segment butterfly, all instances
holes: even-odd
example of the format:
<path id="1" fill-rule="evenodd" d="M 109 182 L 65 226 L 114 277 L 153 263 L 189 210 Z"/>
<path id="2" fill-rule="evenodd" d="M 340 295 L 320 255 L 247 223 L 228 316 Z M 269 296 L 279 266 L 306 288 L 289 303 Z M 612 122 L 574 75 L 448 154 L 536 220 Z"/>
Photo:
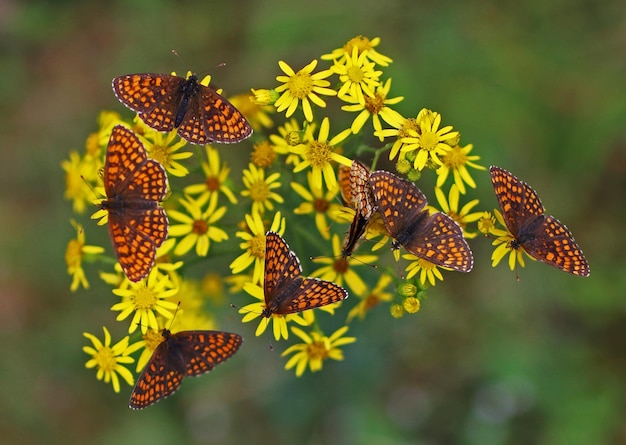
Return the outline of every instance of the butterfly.
<path id="1" fill-rule="evenodd" d="M 164 339 L 156 348 L 148 363 L 137 381 L 130 398 L 129 407 L 133 409 L 143 409 L 174 393 L 180 386 L 184 377 L 201 375 L 210 371 L 218 364 L 226 360 L 236 353 L 244 340 L 239 334 L 217 331 L 183 331 L 173 334 L 167 329 L 163 329 L 161 333 Z"/>
<path id="2" fill-rule="evenodd" d="M 356 247 L 359 240 L 364 234 L 370 220 L 377 210 L 369 180 L 370 173 L 366 166 L 354 159 L 349 170 L 348 179 L 349 185 L 346 187 L 342 185 L 342 195 L 346 201 L 347 205 L 355 209 L 355 214 L 345 238 L 342 249 L 342 257 L 344 260 L 351 255 Z M 340 181 L 346 181 L 340 170 Z"/>
<path id="3" fill-rule="evenodd" d="M 129 280 L 136 282 L 144 278 L 150 271 L 154 263 L 157 249 L 167 237 L 168 221 L 165 212 L 159 205 L 167 193 L 167 180 L 165 170 L 157 161 L 148 158 L 144 146 L 135 134 L 124 126 L 118 125 L 113 128 L 107 148 L 103 176 L 106 199 L 101 202 L 99 207 L 108 211 L 108 224 L 109 232 L 118 261 Z"/>
<path id="4" fill-rule="evenodd" d="M 158 131 L 168 132 L 177 127 L 179 136 L 194 144 L 225 143 L 234 143 L 242 141 L 252 134 L 252 128 L 240 111 L 212 88 L 201 84 L 195 74 L 185 78 L 176 75 L 147 73 L 145 74 L 132 74 L 114 78 L 112 82 L 113 89 L 118 99 L 126 106 L 137 113 L 146 124 Z"/>
<path id="5" fill-rule="evenodd" d="M 545 210 L 537 194 L 530 186 L 502 168 L 491 166 L 490 173 L 492 182 L 505 224 L 514 239 L 510 244 L 511 249 L 523 248 L 531 257 L 569 273 L 580 276 L 589 276 L 590 270 L 586 258 L 566 226 L 552 216 L 544 214 Z"/>
<path id="6" fill-rule="evenodd" d="M 266 235 L 265 268 L 264 279 L 264 292 L 266 308 L 262 311 L 262 316 L 268 318 L 275 314 L 289 314 L 315 308 L 342 301 L 348 297 L 348 292 L 343 288 L 332 282 L 314 278 L 306 278 L 301 275 L 302 270 L 298 258 L 279 234 L 269 231 Z"/>
<path id="7" fill-rule="evenodd" d="M 370 182 L 377 205 L 384 224 L 391 237 L 395 239 L 392 248 L 396 249 L 401 245 L 416 256 L 439 266 L 462 272 L 468 272 L 472 270 L 473 264 L 473 256 L 460 227 L 453 219 L 442 213 L 438 212 L 431 214 L 425 208 L 427 201 L 424 195 L 413 182 L 401 178 L 387 171 L 375 171 L 370 174 Z"/>

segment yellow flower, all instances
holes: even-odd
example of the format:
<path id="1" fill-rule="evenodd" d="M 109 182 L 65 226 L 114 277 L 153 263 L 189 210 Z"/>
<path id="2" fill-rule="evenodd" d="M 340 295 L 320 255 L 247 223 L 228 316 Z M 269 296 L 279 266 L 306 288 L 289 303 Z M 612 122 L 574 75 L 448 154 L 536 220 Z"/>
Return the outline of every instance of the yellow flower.
<path id="1" fill-rule="evenodd" d="M 93 177 L 94 184 L 97 179 L 97 170 L 103 165 L 100 161 L 100 166 L 96 167 L 93 163 L 81 158 L 77 152 L 71 151 L 68 160 L 61 161 L 61 166 L 65 173 L 65 199 L 72 201 L 74 213 L 81 214 L 86 210 L 87 204 L 93 200 L 93 191 L 86 179 Z"/>
<path id="2" fill-rule="evenodd" d="M 432 287 L 436 285 L 436 279 L 443 281 L 443 277 L 437 265 L 432 263 L 427 260 L 418 257 L 412 254 L 403 254 L 402 258 L 412 261 L 406 268 L 407 275 L 406 278 L 409 279 L 416 275 L 420 271 L 419 281 L 423 286 L 428 281 Z"/>
<path id="3" fill-rule="evenodd" d="M 207 256 L 210 246 L 210 241 L 221 242 L 229 238 L 225 231 L 217 227 L 216 224 L 224 215 L 226 211 L 226 205 L 217 209 L 218 194 L 207 195 L 205 194 L 197 200 L 189 197 L 179 199 L 180 204 L 187 210 L 188 214 L 183 213 L 176 210 L 171 210 L 167 213 L 171 219 L 183 223 L 179 224 L 171 225 L 169 229 L 169 235 L 175 237 L 184 237 L 179 240 L 174 252 L 175 255 L 181 256 L 188 252 L 195 244 L 197 256 Z M 209 201 L 205 211 L 202 209 Z"/>
<path id="4" fill-rule="evenodd" d="M 291 119 L 282 126 L 278 127 L 278 134 L 271 134 L 269 137 L 273 149 L 277 154 L 288 155 L 285 161 L 287 165 L 297 164 L 301 161 L 301 157 L 291 152 L 294 147 L 302 146 L 310 141 L 314 139 L 313 133 L 316 127 L 315 123 L 308 124 L 302 129 L 299 124 L 295 119 Z"/>
<path id="5" fill-rule="evenodd" d="M 254 269 L 252 279 L 252 283 L 262 283 L 265 257 L 265 234 L 269 229 L 280 234 L 284 234 L 285 228 L 285 218 L 281 218 L 280 212 L 276 213 L 270 227 L 266 228 L 262 219 L 258 212 L 254 212 L 250 215 L 246 213 L 245 220 L 248 227 L 248 231 L 240 231 L 235 234 L 245 242 L 240 243 L 240 248 L 246 251 L 233 261 L 229 266 L 233 274 L 239 274 L 245 270 L 254 263 Z"/>
<path id="6" fill-rule="evenodd" d="M 185 139 L 179 137 L 177 142 L 173 143 L 177 138 L 177 128 L 168 133 L 162 133 L 153 129 L 147 125 L 137 116 L 135 119 L 135 130 L 145 147 L 149 157 L 159 162 L 172 176 L 183 177 L 189 174 L 189 170 L 178 161 L 186 159 L 194 155 L 192 152 L 179 152 L 187 143 Z"/>
<path id="7" fill-rule="evenodd" d="M 448 200 L 440 187 L 435 187 L 435 193 L 442 210 L 449 216 L 462 228 L 464 237 L 471 240 L 477 236 L 477 232 L 469 232 L 466 230 L 468 224 L 480 220 L 483 216 L 483 212 L 478 212 L 470 213 L 471 209 L 479 203 L 479 199 L 472 200 L 466 204 L 459 210 L 459 202 L 460 196 L 459 189 L 456 184 L 452 184 L 450 191 Z"/>
<path id="8" fill-rule="evenodd" d="M 229 100 L 248 120 L 255 131 L 257 131 L 263 128 L 269 128 L 273 126 L 273 122 L 270 116 L 275 110 L 275 108 L 266 104 L 258 103 L 253 95 L 247 94 L 240 94 L 235 96 L 230 97 Z"/>
<path id="9" fill-rule="evenodd" d="M 468 155 L 474 146 L 471 143 L 464 147 L 460 147 L 457 143 L 457 145 L 445 149 L 446 152 L 440 157 L 441 165 L 437 170 L 437 187 L 441 187 L 445 182 L 451 170 L 453 174 L 454 182 L 462 194 L 466 194 L 465 182 L 472 188 L 476 188 L 476 184 L 467 169 L 467 166 L 480 170 L 486 170 L 486 167 L 471 162 L 481 159 L 476 155 Z"/>
<path id="10" fill-rule="evenodd" d="M 321 59 L 326 60 L 340 60 L 348 57 L 352 54 L 353 48 L 357 48 L 359 52 L 367 52 L 367 57 L 380 66 L 388 66 L 392 61 L 392 59 L 376 51 L 375 47 L 379 45 L 381 39 L 377 37 L 371 40 L 363 36 L 357 36 L 350 40 L 341 48 L 335 49 L 329 54 L 321 56 Z"/>
<path id="11" fill-rule="evenodd" d="M 375 71 L 375 63 L 367 61 L 367 51 L 364 51 L 359 54 L 359 50 L 355 45 L 350 56 L 345 58 L 341 62 L 335 61 L 331 70 L 338 75 L 342 84 L 337 94 L 340 99 L 346 96 L 350 96 L 356 99 L 359 104 L 365 104 L 364 95 L 372 97 L 375 89 L 379 84 L 379 78 L 383 71 Z"/>
<path id="12" fill-rule="evenodd" d="M 189 195 L 202 194 L 211 194 L 219 192 L 223 193 L 232 204 L 236 204 L 237 200 L 230 188 L 230 181 L 229 179 L 230 169 L 225 162 L 221 164 L 218 150 L 214 149 L 210 145 L 206 145 L 207 161 L 200 164 L 205 176 L 205 182 L 200 184 L 195 184 L 185 187 L 184 193 Z"/>
<path id="13" fill-rule="evenodd" d="M 414 167 L 421 171 L 427 164 L 439 167 L 441 163 L 439 156 L 444 155 L 449 148 L 448 142 L 458 140 L 459 133 L 452 130 L 453 126 L 447 126 L 440 129 L 441 119 L 441 114 L 426 109 L 422 109 L 416 119 L 418 127 L 416 131 L 412 130 L 409 131 L 410 136 L 403 138 L 403 146 L 401 150 L 404 153 L 417 150 L 417 155 L 414 162 Z"/>
<path id="14" fill-rule="evenodd" d="M 388 159 L 393 160 L 404 146 L 404 140 L 412 134 L 414 134 L 418 129 L 418 124 L 416 118 L 404 118 L 401 120 L 395 120 L 392 122 L 388 122 L 393 128 L 375 131 L 374 135 L 378 137 L 381 141 L 385 138 L 395 137 L 396 139 L 391 148 Z"/>
<path id="15" fill-rule="evenodd" d="M 277 76 L 276 80 L 284 83 L 275 89 L 279 93 L 284 92 L 281 96 L 274 104 L 278 112 L 286 111 L 287 118 L 293 115 L 301 101 L 304 115 L 307 121 L 313 122 L 313 114 L 311 106 L 311 102 L 322 108 L 326 106 L 325 102 L 318 94 L 330 96 L 335 96 L 337 92 L 327 87 L 331 84 L 326 78 L 334 73 L 330 70 L 325 70 L 315 74 L 311 74 L 317 65 L 317 59 L 313 61 L 296 73 L 288 64 L 283 61 L 279 61 L 279 66 L 287 76 Z"/>
<path id="16" fill-rule="evenodd" d="M 335 201 L 339 190 L 338 186 L 324 193 L 323 189 L 315 187 L 312 182 L 312 174 L 310 171 L 307 175 L 309 189 L 294 181 L 290 184 L 294 191 L 306 201 L 302 203 L 294 210 L 294 214 L 306 214 L 315 213 L 315 220 L 316 226 L 323 238 L 330 239 L 329 226 L 326 217 L 332 215 L 342 207 Z"/>
<path id="17" fill-rule="evenodd" d="M 87 361 L 85 366 L 89 369 L 97 367 L 97 379 L 102 380 L 106 383 L 111 383 L 116 394 L 120 392 L 120 385 L 118 375 L 130 386 L 133 386 L 134 382 L 132 373 L 123 365 L 133 363 L 134 359 L 129 355 L 136 351 L 142 346 L 140 342 L 130 345 L 128 335 L 111 347 L 111 337 L 109 332 L 106 327 L 103 327 L 104 333 L 104 343 L 92 334 L 85 332 L 82 334 L 91 341 L 94 346 L 84 346 L 82 350 L 92 358 Z"/>
<path id="18" fill-rule="evenodd" d="M 274 210 L 274 206 L 271 201 L 272 200 L 282 204 L 285 200 L 278 194 L 272 191 L 272 190 L 280 187 L 280 173 L 276 172 L 265 178 L 265 173 L 264 169 L 257 168 L 254 164 L 250 163 L 248 169 L 243 169 L 243 180 L 246 190 L 241 191 L 241 196 L 252 198 L 252 212 L 261 214 L 265 213 L 265 209 Z"/>
<path id="19" fill-rule="evenodd" d="M 409 297 L 404 300 L 403 305 L 404 310 L 408 313 L 413 314 L 411 313 L 416 313 L 420 310 L 421 304 L 419 299 L 414 297 Z"/>
<path id="20" fill-rule="evenodd" d="M 256 105 L 260 106 L 264 106 L 273 105 L 280 96 L 275 90 L 261 89 L 251 89 L 252 95 L 251 99 Z"/>
<path id="21" fill-rule="evenodd" d="M 69 289 L 73 292 L 81 285 L 86 289 L 90 287 L 86 277 L 82 265 L 82 261 L 85 256 L 97 255 L 104 252 L 104 247 L 98 246 L 86 245 L 84 230 L 81 225 L 72 220 L 70 221 L 72 225 L 76 230 L 77 234 L 75 239 L 70 240 L 67 246 L 65 254 L 65 260 L 68 267 L 68 273 L 72 278 L 72 282 Z"/>
<path id="22" fill-rule="evenodd" d="M 304 145 L 299 145 L 291 148 L 291 152 L 299 155 L 304 159 L 294 168 L 294 172 L 299 172 L 310 166 L 312 169 L 312 183 L 315 187 L 322 188 L 322 175 L 328 189 L 334 189 L 337 185 L 337 181 L 334 169 L 331 162 L 333 161 L 347 166 L 351 166 L 352 160 L 334 151 L 337 145 L 344 141 L 351 133 L 350 129 L 344 130 L 329 140 L 330 126 L 330 121 L 326 116 L 321 124 L 317 139 L 309 141 Z"/>
<path id="23" fill-rule="evenodd" d="M 131 321 L 128 332 L 133 333 L 140 324 L 142 333 L 146 332 L 148 328 L 159 329 L 155 313 L 157 313 L 166 318 L 171 319 L 173 315 L 171 311 L 176 309 L 178 305 L 170 301 L 164 300 L 177 294 L 178 289 L 170 287 L 169 276 L 159 273 L 158 269 L 153 268 L 147 278 L 136 283 L 129 282 L 125 280 L 129 285 L 122 284 L 119 288 L 113 289 L 113 293 L 123 298 L 123 301 L 112 306 L 111 310 L 120 312 L 115 320 L 120 321 L 126 319 L 130 314 L 134 312 L 133 318 Z"/>
<path id="24" fill-rule="evenodd" d="M 367 266 L 377 261 L 378 257 L 374 255 L 353 255 L 350 257 L 353 261 L 349 262 L 348 259 L 342 258 L 342 247 L 339 235 L 334 234 L 332 238 L 333 256 L 328 258 L 321 257 L 313 260 L 315 263 L 327 265 L 313 272 L 313 276 L 318 277 L 321 279 L 335 282 L 337 285 L 342 286 L 344 281 L 356 295 L 361 296 L 366 292 L 367 288 L 360 276 L 352 269 L 351 265 L 360 266 Z"/>
<path id="25" fill-rule="evenodd" d="M 308 325 L 312 321 L 311 317 L 307 320 L 303 315 L 297 313 L 284 315 L 272 313 L 268 319 L 262 315 L 267 308 L 265 301 L 264 289 L 260 286 L 250 282 L 244 285 L 244 290 L 250 295 L 260 301 L 258 301 L 247 305 L 239 309 L 239 314 L 245 314 L 241 321 L 245 323 L 260 318 L 259 324 L 255 332 L 256 337 L 262 335 L 270 323 L 273 322 L 273 333 L 274 337 L 277 341 L 283 338 L 288 339 L 288 334 L 287 323 L 292 321 L 304 326 Z M 305 312 L 311 313 L 314 311 L 310 310 Z"/>
<path id="26" fill-rule="evenodd" d="M 497 237 L 492 243 L 492 245 L 497 246 L 492 253 L 492 267 L 496 267 L 505 255 L 509 252 L 509 258 L 508 263 L 511 271 L 515 270 L 517 262 L 521 267 L 525 267 L 524 260 L 524 255 L 525 251 L 522 246 L 518 244 L 515 237 L 506 229 L 493 228 L 490 232 L 493 235 Z M 498 222 L 502 227 L 506 227 L 502 215 L 498 210 L 494 210 L 495 215 Z M 532 256 L 527 256 L 532 259 L 535 260 Z"/>
<path id="27" fill-rule="evenodd" d="M 489 211 L 484 211 L 481 216 L 477 223 L 478 229 L 482 234 L 486 236 L 490 234 L 495 228 L 496 219 Z"/>
<path id="28" fill-rule="evenodd" d="M 353 308 L 352 308 L 348 314 L 347 321 L 349 323 L 356 317 L 362 320 L 368 311 L 375 307 L 382 302 L 391 302 L 394 296 L 386 290 L 392 282 L 392 277 L 388 274 L 384 273 L 380 277 L 375 287 L 368 293 L 363 294 L 362 296 L 357 296 L 360 298 L 360 302 Z"/>
<path id="29" fill-rule="evenodd" d="M 296 376 L 301 377 L 308 365 L 311 372 L 316 372 L 322 369 L 324 360 L 331 359 L 340 361 L 344 359 L 343 351 L 339 347 L 356 342 L 356 337 L 343 337 L 349 328 L 345 326 L 337 330 L 332 335 L 328 337 L 316 332 L 311 332 L 310 335 L 295 326 L 291 328 L 292 332 L 303 340 L 303 343 L 294 345 L 283 352 L 280 356 L 286 356 L 290 354 L 295 354 L 286 362 L 285 369 L 288 370 L 294 367 Z"/>
<path id="30" fill-rule="evenodd" d="M 376 133 L 382 142 L 383 138 L 380 134 L 382 130 L 381 117 L 388 125 L 401 126 L 404 119 L 400 114 L 388 106 L 396 104 L 403 100 L 403 97 L 387 98 L 390 89 L 391 79 L 388 79 L 385 83 L 378 86 L 375 90 L 373 96 L 364 96 L 364 103 L 360 103 L 358 99 L 352 96 L 345 96 L 340 98 L 351 105 L 342 106 L 342 110 L 350 112 L 359 112 L 351 126 L 352 133 L 356 134 L 360 131 L 368 119 L 372 117 L 373 126 Z"/>
<path id="31" fill-rule="evenodd" d="M 253 150 L 251 156 L 251 163 L 260 168 L 266 168 L 272 165 L 276 158 L 277 153 L 274 149 L 273 145 L 267 140 L 261 140 L 263 141 L 253 144 Z"/>

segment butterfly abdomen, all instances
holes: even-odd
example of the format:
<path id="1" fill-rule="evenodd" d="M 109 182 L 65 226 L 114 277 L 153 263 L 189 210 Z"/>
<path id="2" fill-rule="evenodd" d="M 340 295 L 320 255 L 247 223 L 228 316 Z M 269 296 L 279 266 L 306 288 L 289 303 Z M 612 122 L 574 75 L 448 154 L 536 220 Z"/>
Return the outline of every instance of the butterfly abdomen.
<path id="1" fill-rule="evenodd" d="M 118 212 L 122 213 L 127 210 L 148 210 L 155 209 L 159 207 L 157 202 L 145 200 L 119 199 L 113 197 L 103 201 L 100 205 L 100 208 L 107 210 L 110 212 Z"/>
<path id="2" fill-rule="evenodd" d="M 280 280 L 275 289 L 275 296 L 269 305 L 265 310 L 269 312 L 269 315 L 264 316 L 269 317 L 272 313 L 283 314 L 290 313 L 294 311 L 288 310 L 291 297 L 297 293 L 303 282 L 303 278 L 300 276 L 294 278 L 292 277 L 286 276 L 281 280 Z"/>
<path id="3" fill-rule="evenodd" d="M 418 235 L 426 226 L 425 221 L 428 217 L 428 212 L 420 212 L 407 226 L 403 227 L 399 227 L 395 238 L 398 243 L 405 246 Z"/>
<path id="4" fill-rule="evenodd" d="M 535 215 L 523 224 L 519 229 L 519 231 L 516 236 L 516 240 L 517 244 L 522 245 L 526 243 L 532 242 L 537 239 L 539 234 L 543 234 L 543 230 L 539 230 L 545 225 L 545 215 Z"/>
<path id="5" fill-rule="evenodd" d="M 191 75 L 186 81 L 181 84 L 181 88 L 180 95 L 181 98 L 177 110 L 176 116 L 174 122 L 174 127 L 177 128 L 180 126 L 187 112 L 189 105 L 190 100 L 198 93 L 199 89 L 197 78 L 195 75 Z"/>

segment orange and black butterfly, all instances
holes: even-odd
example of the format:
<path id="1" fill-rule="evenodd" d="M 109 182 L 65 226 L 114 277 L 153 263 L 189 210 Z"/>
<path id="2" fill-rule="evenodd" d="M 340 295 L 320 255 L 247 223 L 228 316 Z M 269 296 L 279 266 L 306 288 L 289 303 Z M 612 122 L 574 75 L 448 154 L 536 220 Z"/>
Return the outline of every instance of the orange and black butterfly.
<path id="1" fill-rule="evenodd" d="M 177 128 L 180 136 L 192 144 L 225 143 L 234 143 L 242 141 L 252 134 L 252 128 L 240 111 L 212 88 L 201 84 L 196 76 L 192 75 L 187 78 L 168 74 L 145 73 L 121 76 L 113 79 L 112 86 L 117 98 L 126 106 L 137 113 L 146 124 L 158 131 L 167 132 Z"/>
<path id="2" fill-rule="evenodd" d="M 463 235 L 461 227 L 451 218 L 443 213 L 437 212 L 432 214 L 426 209 L 427 201 L 424 195 L 413 182 L 401 178 L 387 171 L 375 171 L 370 174 L 370 182 L 379 211 L 385 226 L 391 237 L 395 239 L 392 248 L 397 249 L 401 245 L 411 253 L 438 266 L 462 272 L 468 272 L 472 270 L 473 264 L 473 255 Z"/>
<path id="3" fill-rule="evenodd" d="M 332 282 L 314 278 L 309 278 L 301 276 L 302 270 L 298 258 L 278 233 L 268 231 L 266 237 L 264 284 L 265 308 L 261 315 L 268 318 L 275 314 L 289 314 L 315 308 L 342 301 L 348 297 L 348 292 L 343 288 Z"/>
<path id="4" fill-rule="evenodd" d="M 342 196 L 347 205 L 355 209 L 355 215 L 345 238 L 342 249 L 342 257 L 344 260 L 351 255 L 357 246 L 358 242 L 364 233 L 370 220 L 377 210 L 377 206 L 374 201 L 373 192 L 370 184 L 369 171 L 361 162 L 354 160 L 346 176 L 345 170 L 340 170 L 340 181 L 342 192 Z M 344 184 L 348 182 L 347 186 Z"/>
<path id="5" fill-rule="evenodd" d="M 511 249 L 524 249 L 531 257 L 569 273 L 580 276 L 589 276 L 590 272 L 588 263 L 582 251 L 565 225 L 552 216 L 545 214 L 545 210 L 537 194 L 529 185 L 502 168 L 491 166 L 490 171 L 491 179 L 504 221 L 508 230 L 514 239 L 510 244 Z"/>
<path id="6" fill-rule="evenodd" d="M 201 375 L 210 371 L 218 364 L 226 360 L 236 353 L 243 341 L 239 334 L 217 331 L 183 331 L 173 334 L 167 329 L 162 330 L 163 341 L 158 345 L 135 385 L 128 406 L 133 409 L 142 409 L 159 401 L 171 395 L 179 388 L 184 377 Z"/>
<path id="7" fill-rule="evenodd" d="M 108 222 L 109 232 L 117 258 L 126 276 L 133 282 L 143 279 L 150 271 L 154 263 L 157 249 L 167 237 L 168 221 L 165 212 L 159 205 L 167 193 L 167 178 L 164 168 L 156 161 L 148 158 L 144 146 L 135 134 L 124 126 L 118 125 L 113 128 L 107 148 L 103 174 L 106 199 L 101 202 L 100 208 L 108 211 Z"/>

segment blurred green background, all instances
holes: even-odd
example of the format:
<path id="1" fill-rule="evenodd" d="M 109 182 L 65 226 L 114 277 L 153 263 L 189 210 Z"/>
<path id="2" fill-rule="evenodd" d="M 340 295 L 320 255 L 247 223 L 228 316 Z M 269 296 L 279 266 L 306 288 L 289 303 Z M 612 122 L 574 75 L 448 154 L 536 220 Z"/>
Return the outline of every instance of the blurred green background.
<path id="1" fill-rule="evenodd" d="M 0 443 L 178 444 L 626 444 L 626 342 L 625 203 L 626 185 L 626 10 L 620 1 L 393 1 L 218 1 L 208 2 L 148 0 L 98 2 L 5 0 L 0 2 L 0 313 Z M 126 408 L 130 388 L 124 385 L 119 396 L 85 367 L 83 330 L 101 336 L 101 325 L 112 325 L 110 289 L 99 288 L 92 272 L 92 289 L 71 294 L 63 256 L 67 241 L 75 235 L 70 225 L 71 204 L 63 199 L 64 175 L 59 165 L 71 149 L 81 151 L 101 108 L 126 112 L 113 95 L 109 83 L 115 75 L 147 71 L 212 73 L 215 84 L 228 86 L 228 94 L 275 85 L 279 58 L 298 68 L 358 35 L 383 38 L 379 50 L 395 60 L 385 74 L 393 78 L 392 93 L 406 97 L 396 109 L 411 117 L 424 106 L 437 111 L 462 134 L 462 143 L 473 143 L 483 165 L 497 164 L 510 170 L 536 188 L 548 210 L 568 225 L 591 263 L 591 277 L 581 280 L 534 261 L 521 271 L 520 283 L 504 265 L 491 269 L 489 241 L 480 238 L 470 242 L 477 261 L 471 275 L 447 273 L 444 284 L 433 289 L 420 314 L 393 321 L 384 307 L 370 313 L 364 322 L 353 324 L 350 331 L 359 341 L 345 348 L 346 361 L 327 363 L 323 372 L 298 378 L 282 369 L 285 360 L 267 347 L 268 336 L 254 339 L 252 326 L 242 326 L 235 311 L 220 326 L 244 334 L 247 342 L 239 354 L 208 377 L 186 381 L 177 396 L 139 413 Z M 493 208 L 496 204 L 486 171 L 476 175 L 482 207 Z M 232 148 L 219 148 L 228 160 Z"/>

